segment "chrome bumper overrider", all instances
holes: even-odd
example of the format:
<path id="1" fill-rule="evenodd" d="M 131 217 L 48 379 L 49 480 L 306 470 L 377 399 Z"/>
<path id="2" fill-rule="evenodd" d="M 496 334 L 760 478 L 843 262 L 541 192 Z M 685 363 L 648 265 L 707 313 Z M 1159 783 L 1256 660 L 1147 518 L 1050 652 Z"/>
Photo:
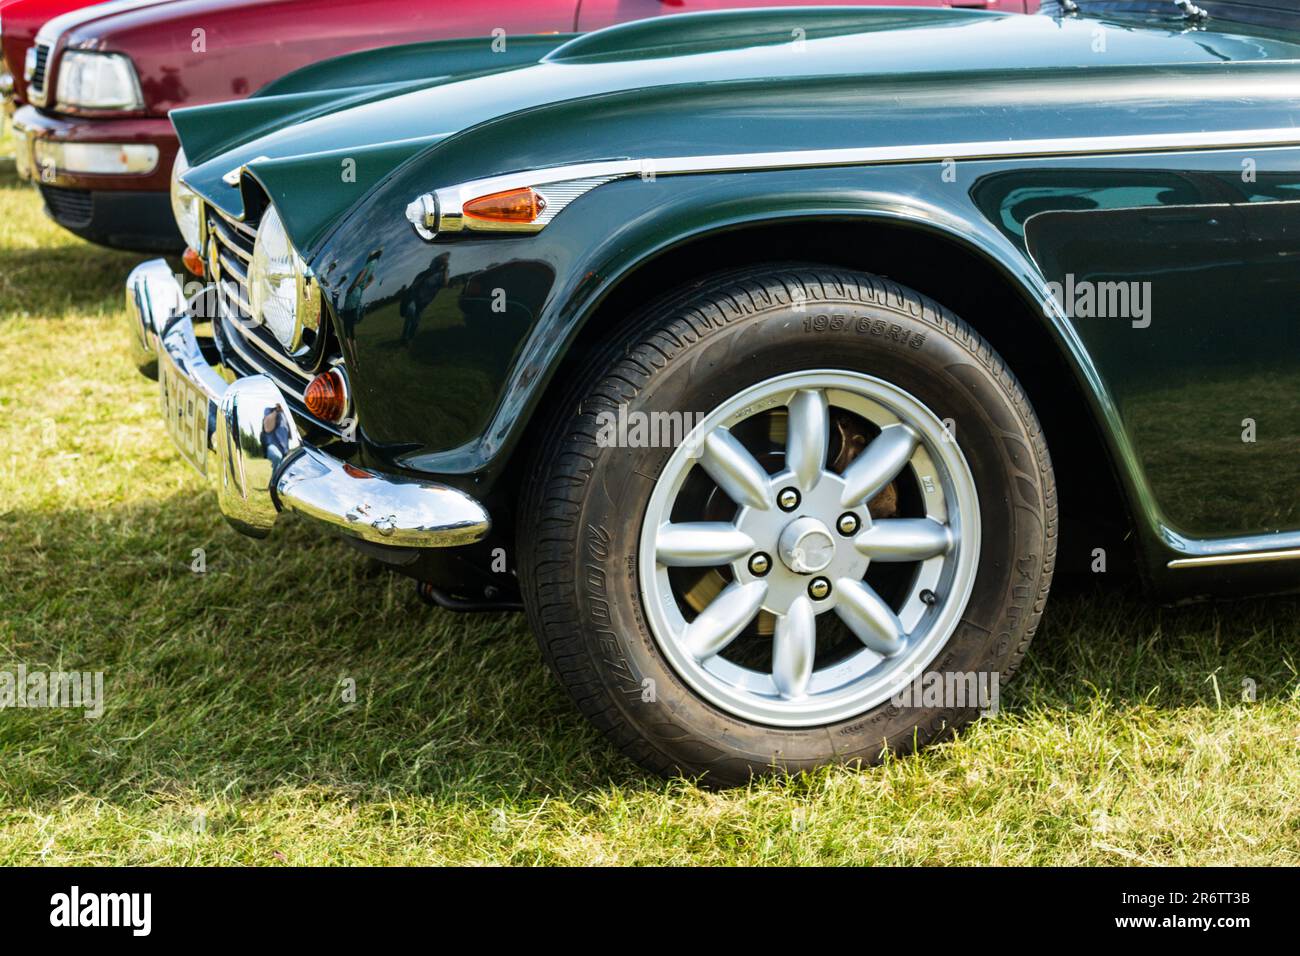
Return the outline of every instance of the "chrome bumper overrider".
<path id="1" fill-rule="evenodd" d="M 284 397 L 270 377 L 258 374 L 228 382 L 203 355 L 179 283 L 163 259 L 154 259 L 135 267 L 126 283 L 126 305 L 133 355 L 142 372 L 161 378 L 163 415 L 188 415 L 194 421 L 190 443 L 174 436 L 185 427 L 169 427 L 179 448 L 191 463 L 214 482 L 221 511 L 237 530 L 256 537 L 266 537 L 281 511 L 294 510 L 350 536 L 385 545 L 427 548 L 458 546 L 480 541 L 490 530 L 490 516 L 476 500 L 453 488 L 437 483 L 375 473 L 343 462 L 303 442 Z M 207 408 L 185 409 L 191 398 Z"/>

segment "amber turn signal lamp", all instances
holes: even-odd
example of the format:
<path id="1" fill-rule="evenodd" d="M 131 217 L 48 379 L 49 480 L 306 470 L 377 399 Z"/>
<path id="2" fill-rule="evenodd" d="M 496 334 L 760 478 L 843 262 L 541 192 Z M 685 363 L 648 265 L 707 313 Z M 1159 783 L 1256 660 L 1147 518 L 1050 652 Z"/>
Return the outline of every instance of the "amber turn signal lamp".
<path id="1" fill-rule="evenodd" d="M 348 403 L 346 382 L 342 373 L 337 369 L 331 369 L 312 379 L 304 392 L 304 403 L 311 414 L 321 420 L 333 423 L 341 421 L 347 412 Z"/>
<path id="2" fill-rule="evenodd" d="M 546 202 L 543 196 L 531 188 L 524 187 L 491 194 L 465 202 L 462 208 L 464 216 L 483 221 L 503 223 L 530 223 L 536 220 L 546 208 Z"/>
<path id="3" fill-rule="evenodd" d="M 202 278 L 204 275 L 204 261 L 197 251 L 192 248 L 187 247 L 184 252 L 182 258 L 183 263 L 187 270 L 196 276 Z"/>

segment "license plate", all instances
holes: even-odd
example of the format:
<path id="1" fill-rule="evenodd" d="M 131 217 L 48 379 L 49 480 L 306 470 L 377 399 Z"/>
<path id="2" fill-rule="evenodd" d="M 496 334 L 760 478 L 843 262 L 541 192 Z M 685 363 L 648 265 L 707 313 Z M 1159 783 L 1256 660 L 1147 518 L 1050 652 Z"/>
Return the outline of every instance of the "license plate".
<path id="1" fill-rule="evenodd" d="M 178 372 L 164 353 L 159 360 L 159 376 L 161 396 L 161 410 L 168 433 L 184 458 L 202 474 L 206 474 L 206 465 L 208 446 L 208 402 L 206 396 Z"/>

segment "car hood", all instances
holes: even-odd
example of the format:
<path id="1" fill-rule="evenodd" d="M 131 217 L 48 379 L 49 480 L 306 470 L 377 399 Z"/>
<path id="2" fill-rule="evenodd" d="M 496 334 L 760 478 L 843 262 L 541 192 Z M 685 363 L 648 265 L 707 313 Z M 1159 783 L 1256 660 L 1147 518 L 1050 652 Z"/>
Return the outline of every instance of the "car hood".
<path id="1" fill-rule="evenodd" d="M 30 43 L 45 23 L 68 12 L 80 10 L 94 5 L 94 0 L 11 0 L 5 3 L 0 3 L 0 16 L 4 22 L 4 33 L 6 37 Z"/>
<path id="2" fill-rule="evenodd" d="M 72 3 L 61 4 L 57 13 L 48 14 L 42 24 L 38 35 L 51 38 L 74 33 L 77 39 L 76 45 L 85 45 L 88 39 L 97 40 L 114 25 L 125 20 L 129 22 L 144 18 L 170 15 L 170 9 L 163 11 L 159 14 L 158 8 L 166 7 L 184 0 L 108 0 L 106 2 Z"/>
<path id="3" fill-rule="evenodd" d="M 812 142 L 829 147 L 912 141 L 1012 138 L 1035 135 L 1095 133 L 1099 94 L 1130 100 L 1107 108 L 1121 110 L 1152 101 L 1151 84 L 1204 97 L 1233 77 L 1262 90 L 1269 85 L 1294 89 L 1300 48 L 1288 34 L 1252 28 L 1187 31 L 1178 16 L 1141 23 L 936 9 L 820 8 L 694 14 L 630 23 L 572 39 L 535 63 L 485 74 L 291 97 L 276 97 L 177 111 L 171 114 L 194 166 L 185 181 L 230 215 L 243 215 L 244 195 L 221 178 L 242 166 L 276 202 L 300 250 L 320 242 L 330 223 L 364 194 L 403 163 L 428 152 L 426 167 L 438 169 L 431 188 L 535 166 L 603 159 L 739 152 Z M 1167 109 L 1151 117 L 1152 130 L 1197 128 L 1195 117 Z M 352 156 L 358 171 L 373 154 L 365 181 L 340 185 L 338 170 Z M 979 135 L 958 138 L 940 125 L 970 121 L 973 111 L 980 118 Z M 294 199 L 310 182 L 311 198 Z M 1242 95 L 1228 82 L 1227 95 Z"/>

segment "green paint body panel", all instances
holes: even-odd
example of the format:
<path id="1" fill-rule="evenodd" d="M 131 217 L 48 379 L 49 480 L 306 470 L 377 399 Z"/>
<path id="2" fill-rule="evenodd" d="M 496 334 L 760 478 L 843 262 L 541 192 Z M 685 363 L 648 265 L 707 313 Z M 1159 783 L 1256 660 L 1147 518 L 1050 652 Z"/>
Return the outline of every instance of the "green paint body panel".
<path id="1" fill-rule="evenodd" d="M 440 78 L 463 77 L 531 64 L 579 35 L 570 33 L 532 36 L 512 36 L 502 45 L 494 46 L 491 37 L 424 42 L 362 51 L 326 60 L 289 73 L 259 90 L 254 96 L 265 97 L 312 91 Z"/>
<path id="2" fill-rule="evenodd" d="M 965 11 L 832 9 L 696 15 L 629 24 L 564 43 L 534 62 L 431 79 L 399 77 L 385 89 L 371 61 L 363 87 L 332 91 L 332 105 L 314 90 L 176 114 L 183 141 L 209 144 L 187 181 L 213 202 L 238 215 L 245 197 L 219 177 L 242 163 L 271 198 L 326 289 L 353 384 L 367 460 L 381 467 L 434 473 L 490 497 L 566 349 L 618 283 L 664 253 L 705 236 L 774 223 L 893 223 L 951 238 L 986 262 L 990 279 L 1014 290 L 1072 370 L 1080 398 L 1099 426 L 1135 522 L 1147 577 L 1170 593 L 1296 587 L 1297 563 L 1167 572 L 1171 558 L 1300 545 L 1300 344 L 1293 317 L 1300 281 L 1300 147 L 919 163 L 659 177 L 609 182 L 575 201 L 538 235 L 418 238 L 403 216 L 407 202 L 433 189 L 511 171 L 582 161 L 876 146 L 1287 128 L 1300 125 L 1300 35 L 1222 23 L 1191 32 L 1178 20 L 1023 17 Z M 1051 306 L 1052 283 L 1142 282 L 1150 323 L 1091 316 Z M 347 157 L 357 158 L 358 183 L 330 186 Z M 262 124 L 256 138 L 240 137 L 244 110 Z M 1258 441 L 1242 441 L 1247 418 L 1254 420 Z M 496 289 L 505 290 L 506 311 L 492 310 Z"/>

